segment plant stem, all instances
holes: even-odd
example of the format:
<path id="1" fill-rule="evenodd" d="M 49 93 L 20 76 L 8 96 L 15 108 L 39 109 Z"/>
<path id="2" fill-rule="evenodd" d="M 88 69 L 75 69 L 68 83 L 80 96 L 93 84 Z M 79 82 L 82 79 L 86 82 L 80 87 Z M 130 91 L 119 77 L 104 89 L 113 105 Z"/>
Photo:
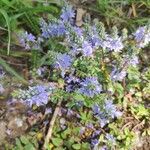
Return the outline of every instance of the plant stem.
<path id="1" fill-rule="evenodd" d="M 58 114 L 60 109 L 61 103 L 61 101 L 58 102 L 53 115 L 49 125 L 49 128 L 47 134 L 45 138 L 44 147 L 43 145 L 43 150 L 45 150 L 46 149 L 49 142 L 51 138 L 52 134 L 53 127 Z"/>

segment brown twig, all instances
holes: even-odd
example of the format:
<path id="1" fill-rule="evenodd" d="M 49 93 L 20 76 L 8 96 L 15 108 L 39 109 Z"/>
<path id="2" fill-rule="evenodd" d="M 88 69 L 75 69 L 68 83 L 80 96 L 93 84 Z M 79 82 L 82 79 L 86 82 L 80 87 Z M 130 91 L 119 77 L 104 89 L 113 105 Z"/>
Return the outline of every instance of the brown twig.
<path id="1" fill-rule="evenodd" d="M 54 113 L 50 122 L 49 127 L 47 134 L 45 138 L 45 141 L 43 146 L 43 150 L 45 150 L 51 138 L 52 134 L 53 127 L 58 114 L 60 109 L 61 103 L 61 101 L 59 101 L 55 109 Z"/>
<path id="2" fill-rule="evenodd" d="M 127 123 L 123 126 L 121 130 L 123 131 L 127 126 L 132 125 L 132 122 L 129 122 Z"/>
<path id="3" fill-rule="evenodd" d="M 143 121 L 139 123 L 132 128 L 132 131 L 135 131 L 136 129 L 137 128 L 144 125 L 144 119 Z"/>

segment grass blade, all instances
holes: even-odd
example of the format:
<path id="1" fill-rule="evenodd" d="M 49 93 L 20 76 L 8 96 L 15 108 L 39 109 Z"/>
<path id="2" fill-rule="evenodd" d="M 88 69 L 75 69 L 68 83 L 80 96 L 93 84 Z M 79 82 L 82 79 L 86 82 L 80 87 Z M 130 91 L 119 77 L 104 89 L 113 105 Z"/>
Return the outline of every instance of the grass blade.
<path id="1" fill-rule="evenodd" d="M 1 58 L 0 59 L 0 65 L 4 68 L 5 68 L 6 71 L 13 75 L 19 80 L 23 82 L 24 84 L 28 84 L 28 82 L 14 70 Z"/>
<path id="2" fill-rule="evenodd" d="M 0 13 L 2 14 L 6 21 L 6 24 L 8 28 L 8 41 L 7 50 L 7 54 L 8 56 L 10 52 L 10 48 L 11 36 L 10 23 L 10 19 L 6 11 L 2 9 L 0 9 Z"/>

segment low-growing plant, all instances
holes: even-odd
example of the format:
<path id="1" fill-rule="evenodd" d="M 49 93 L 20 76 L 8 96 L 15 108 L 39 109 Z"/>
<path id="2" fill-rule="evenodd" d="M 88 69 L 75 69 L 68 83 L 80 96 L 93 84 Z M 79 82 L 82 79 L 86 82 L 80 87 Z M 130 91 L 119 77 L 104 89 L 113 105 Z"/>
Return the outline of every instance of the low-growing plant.
<path id="1" fill-rule="evenodd" d="M 37 37 L 30 33 L 25 32 L 21 35 L 20 40 L 23 46 L 28 50 L 35 50 L 41 53 L 46 53 L 41 59 L 43 60 L 40 70 L 37 67 L 37 75 L 42 78 L 46 78 L 49 83 L 56 82 L 55 89 L 53 83 L 48 86 L 42 85 L 37 85 L 25 90 L 21 90 L 14 96 L 30 104 L 30 106 L 34 105 L 41 106 L 50 103 L 57 103 L 61 102 L 61 108 L 57 115 L 61 117 L 56 119 L 56 125 L 53 129 L 52 137 L 47 146 L 48 149 L 79 149 L 84 150 L 91 149 L 131 149 L 135 133 L 128 128 L 120 129 L 122 127 L 119 124 L 112 125 L 111 123 L 119 118 L 122 121 L 121 125 L 123 126 L 124 117 L 121 119 L 120 117 L 128 113 L 132 115 L 137 119 L 141 119 L 142 120 L 149 117 L 150 113 L 143 104 L 132 106 L 133 102 L 138 103 L 138 97 L 140 96 L 137 92 L 132 94 L 134 90 L 140 91 L 141 75 L 139 71 L 139 55 L 144 47 L 148 46 L 150 39 L 150 26 L 146 25 L 138 28 L 134 33 L 129 33 L 125 28 L 121 32 L 114 26 L 110 32 L 107 32 L 103 23 L 98 20 L 94 20 L 92 23 L 84 22 L 83 26 L 79 27 L 75 25 L 75 11 L 73 7 L 65 3 L 59 19 L 52 19 L 47 22 L 42 18 L 40 23 L 41 29 L 41 35 Z M 60 46 L 53 47 L 52 40 Z M 44 52 L 43 45 L 47 45 L 48 49 Z M 126 108 L 126 111 L 122 111 L 122 107 Z M 47 68 L 45 70 L 41 68 L 43 67 Z M 131 100 L 132 104 L 128 105 Z"/>

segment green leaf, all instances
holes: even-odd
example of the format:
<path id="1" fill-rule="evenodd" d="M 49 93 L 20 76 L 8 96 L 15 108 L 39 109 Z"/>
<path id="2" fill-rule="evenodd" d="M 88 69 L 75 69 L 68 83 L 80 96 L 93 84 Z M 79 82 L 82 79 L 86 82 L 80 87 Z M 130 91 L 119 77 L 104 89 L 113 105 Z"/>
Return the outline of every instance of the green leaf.
<path id="1" fill-rule="evenodd" d="M 11 36 L 10 23 L 10 19 L 7 13 L 4 9 L 0 9 L 0 12 L 3 16 L 5 18 L 8 29 L 8 41 L 7 50 L 7 54 L 8 56 L 10 52 L 10 48 Z"/>
<path id="2" fill-rule="evenodd" d="M 52 143 L 56 146 L 58 147 L 59 146 L 63 144 L 63 140 L 60 138 L 52 138 Z"/>
<path id="3" fill-rule="evenodd" d="M 82 143 L 82 145 L 81 149 L 84 150 L 90 149 L 90 144 L 88 143 Z"/>
<path id="4" fill-rule="evenodd" d="M 119 98 L 122 98 L 124 95 L 124 89 L 120 83 L 114 83 L 114 85 L 115 89 L 119 96 Z"/>
<path id="5" fill-rule="evenodd" d="M 23 82 L 23 83 L 28 84 L 28 82 L 14 70 L 1 58 L 0 59 L 0 65 L 5 68 L 5 70 L 9 72 L 9 73 L 13 75 L 18 79 Z"/>
<path id="6" fill-rule="evenodd" d="M 27 7 L 19 10 L 19 12 L 22 12 L 20 13 L 25 12 L 28 13 L 26 12 L 39 13 L 45 12 L 58 13 L 59 12 L 57 7 L 51 6 L 36 6 L 38 7 L 28 8 Z"/>
<path id="7" fill-rule="evenodd" d="M 80 94 L 76 94 L 74 97 L 74 99 L 80 101 L 78 100 L 83 101 L 84 101 L 84 97 Z"/>
<path id="8" fill-rule="evenodd" d="M 21 136 L 20 139 L 23 144 L 27 144 L 30 143 L 28 139 L 24 136 Z"/>
<path id="9" fill-rule="evenodd" d="M 126 139 L 126 146 L 132 145 L 131 144 L 131 140 L 128 136 Z"/>
<path id="10" fill-rule="evenodd" d="M 135 82 L 135 83 L 140 81 L 140 71 L 139 73 L 138 68 L 134 67 L 129 67 L 127 71 L 128 72 L 128 76 L 129 80 L 131 80 Z"/>
<path id="11" fill-rule="evenodd" d="M 31 143 L 27 143 L 29 144 L 25 145 L 24 150 L 36 150 L 32 144 Z"/>
<path id="12" fill-rule="evenodd" d="M 140 105 L 139 108 L 139 110 L 137 114 L 139 116 L 148 116 L 149 114 L 149 112 L 144 106 Z"/>
<path id="13" fill-rule="evenodd" d="M 16 8 L 13 6 L 13 2 L 14 2 L 16 1 L 11 2 L 13 1 L 4 0 L 0 0 L 9 8 L 10 7 L 14 9 Z"/>
<path id="14" fill-rule="evenodd" d="M 23 150 L 23 147 L 19 139 L 17 137 L 16 140 L 16 145 L 18 149 Z"/>
<path id="15" fill-rule="evenodd" d="M 38 67 L 40 58 L 41 58 L 40 55 L 39 51 L 35 50 L 32 50 L 31 53 L 31 60 L 33 68 L 37 68 Z"/>
<path id="16" fill-rule="evenodd" d="M 78 150 L 81 148 L 81 144 L 73 144 L 72 147 L 73 149 Z"/>
<path id="17" fill-rule="evenodd" d="M 58 148 L 53 148 L 53 150 L 67 150 L 61 147 L 56 147 Z"/>
<path id="18" fill-rule="evenodd" d="M 61 134 L 62 138 L 65 139 L 67 138 L 67 135 L 71 134 L 71 131 L 69 127 L 68 129 L 67 129 L 63 132 Z"/>

